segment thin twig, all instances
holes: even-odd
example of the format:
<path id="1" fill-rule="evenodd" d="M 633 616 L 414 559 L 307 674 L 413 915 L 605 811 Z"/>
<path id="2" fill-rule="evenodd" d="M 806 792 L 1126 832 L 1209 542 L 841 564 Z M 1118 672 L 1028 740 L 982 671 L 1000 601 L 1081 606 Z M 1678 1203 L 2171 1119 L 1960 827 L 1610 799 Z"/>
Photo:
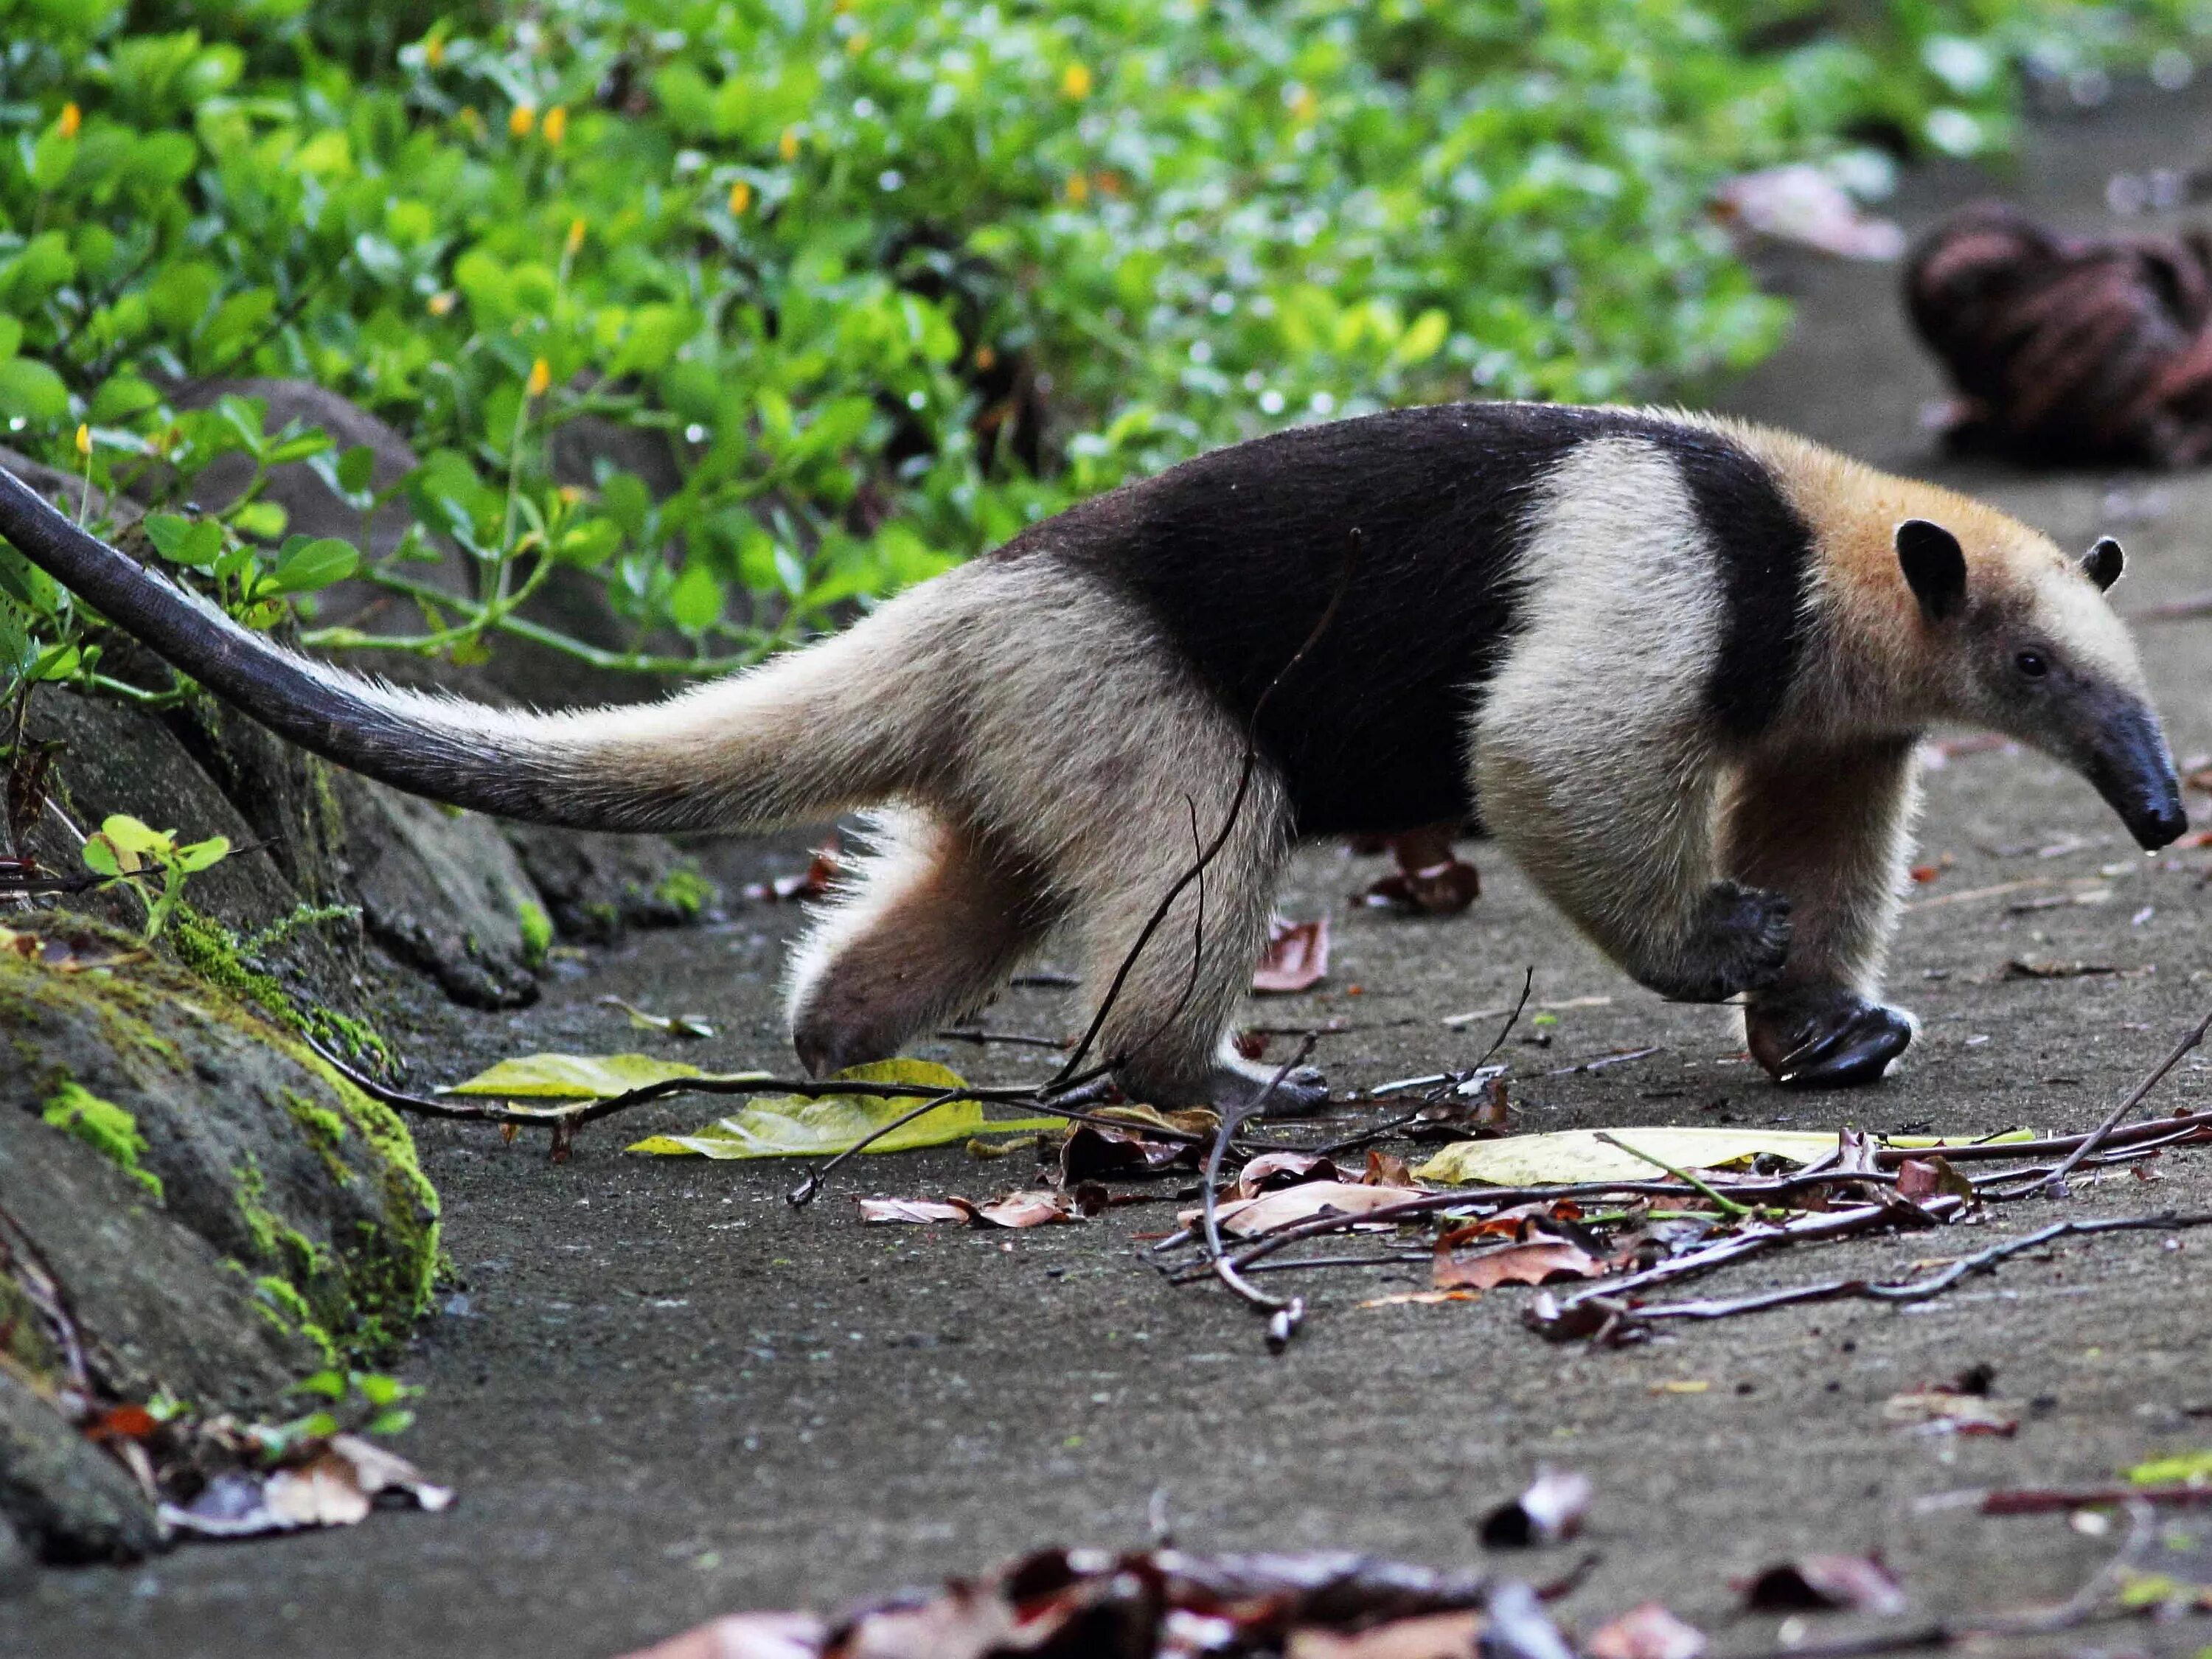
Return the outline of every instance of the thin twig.
<path id="1" fill-rule="evenodd" d="M 1310 1055 L 1315 1042 L 1309 1036 L 1288 1061 L 1280 1066 L 1258 1095 L 1241 1107 L 1224 1109 L 1205 1166 L 1202 1194 L 1202 1228 L 1206 1256 L 1216 1276 L 1231 1291 L 1256 1309 L 1271 1316 L 1267 1343 L 1279 1352 L 1295 1334 L 1304 1313 L 1303 1297 L 1278 1298 L 1250 1285 L 1228 1260 L 1222 1245 L 1218 1220 L 1218 1185 L 1221 1165 L 1237 1127 L 1261 1112 L 1287 1076 Z"/>
<path id="2" fill-rule="evenodd" d="M 2064 1195 L 2066 1176 L 2098 1149 L 2186 1054 L 2202 1044 L 2212 1028 L 2212 1009 L 2208 1009 L 2201 1021 L 2182 1036 L 2158 1066 L 2136 1086 L 2054 1170 L 2033 1182 L 2021 1195 L 2040 1192 Z"/>
<path id="3" fill-rule="evenodd" d="M 1533 963 L 1524 970 L 1524 984 L 1497 1035 L 1475 1063 L 1462 1073 L 1444 1074 L 1430 1081 L 1432 1085 L 1449 1084 L 1450 1089 L 1460 1087 L 1480 1073 L 1504 1045 L 1518 1022 L 1533 991 Z M 1438 1102 L 1443 1094 L 1431 1091 L 1414 1110 L 1318 1149 L 1318 1156 L 1331 1156 L 1364 1146 L 1418 1121 Z"/>
<path id="4" fill-rule="evenodd" d="M 967 1042 L 979 1046 L 995 1044 L 1031 1048 L 1060 1053 L 1067 1047 L 1065 1040 L 1043 1037 L 1021 1033 L 999 1032 L 979 1029 L 948 1029 L 936 1031 L 933 1036 L 939 1040 Z"/>
<path id="5" fill-rule="evenodd" d="M 1634 1322 L 1674 1318 L 1714 1320 L 1805 1302 L 1852 1298 L 1906 1305 L 1928 1301 L 1948 1291 L 1971 1274 L 1992 1272 L 2007 1259 L 2070 1236 L 2135 1231 L 2176 1231 L 2212 1225 L 2212 1213 L 2181 1214 L 2168 1212 L 2154 1217 L 2107 1218 L 2087 1221 L 2062 1221 L 1959 1260 L 1927 1278 L 1893 1285 L 1858 1279 L 1838 1279 L 1771 1291 L 1732 1301 L 1695 1301 L 1635 1308 L 1628 1316 Z"/>
<path id="6" fill-rule="evenodd" d="M 1754 1213 L 1751 1208 L 1723 1195 L 1686 1169 L 1679 1168 L 1630 1145 L 1608 1132 L 1598 1130 L 1593 1138 L 1614 1147 L 1644 1163 L 1651 1164 L 1687 1185 L 1715 1204 L 1725 1214 L 1736 1217 L 1749 1217 Z"/>

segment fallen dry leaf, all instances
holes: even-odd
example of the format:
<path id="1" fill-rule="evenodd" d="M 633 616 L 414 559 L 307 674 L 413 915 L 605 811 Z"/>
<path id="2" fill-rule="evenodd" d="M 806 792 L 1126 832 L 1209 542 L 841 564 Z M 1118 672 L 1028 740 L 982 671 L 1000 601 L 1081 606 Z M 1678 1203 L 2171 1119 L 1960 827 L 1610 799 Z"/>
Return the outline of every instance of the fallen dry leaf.
<path id="1" fill-rule="evenodd" d="M 1425 1189 L 1373 1186 L 1340 1182 L 1308 1182 L 1248 1200 L 1238 1200 L 1218 1205 L 1217 1216 L 1223 1232 L 1240 1237 L 1252 1236 L 1274 1227 L 1328 1213 L 1353 1216 L 1426 1194 Z M 1202 1224 L 1203 1209 L 1180 1211 L 1178 1219 L 1185 1227 Z"/>
<path id="2" fill-rule="evenodd" d="M 983 1203 L 956 1196 L 941 1200 L 866 1198 L 858 1200 L 864 1222 L 873 1224 L 963 1224 L 1021 1231 L 1042 1225 L 1075 1223 L 1084 1218 L 1070 1194 L 1042 1190 L 1012 1191 Z"/>
<path id="3" fill-rule="evenodd" d="M 1998 977 L 2006 981 L 2065 979 L 2077 977 L 2117 975 L 2120 971 L 2115 965 L 2078 961 L 2069 962 L 2049 959 L 2013 958 L 2005 963 Z"/>
<path id="4" fill-rule="evenodd" d="M 1316 1626 L 1292 1629 L 1285 1649 L 1285 1659 L 1475 1659 L 1485 1622 L 1480 1613 L 1469 1610 L 1395 1620 L 1356 1633 L 1344 1634 Z"/>
<path id="5" fill-rule="evenodd" d="M 1899 1196 L 1917 1202 L 1942 1194 L 1954 1195 L 1971 1201 L 1976 1195 L 1972 1182 L 1939 1154 L 1924 1158 L 1907 1159 L 1898 1167 L 1896 1189 Z"/>
<path id="6" fill-rule="evenodd" d="M 1250 1199 L 1267 1191 L 1278 1190 L 1311 1181 L 1341 1182 L 1344 1178 L 1342 1170 L 1329 1158 L 1310 1153 L 1286 1151 L 1265 1153 L 1249 1161 L 1239 1173 L 1233 1191 L 1237 1199 Z"/>
<path id="7" fill-rule="evenodd" d="M 1697 1659 L 1708 1646 L 1708 1638 L 1698 1629 L 1678 1618 L 1658 1601 L 1647 1601 L 1600 1627 L 1583 1644 L 1586 1659 Z"/>
<path id="8" fill-rule="evenodd" d="M 1480 1522 L 1479 1535 L 1486 1547 L 1523 1547 L 1561 1542 L 1572 1538 L 1579 1530 L 1594 1490 L 1590 1479 L 1578 1473 L 1540 1468 L 1534 1478 L 1519 1496 L 1492 1510 Z"/>
<path id="9" fill-rule="evenodd" d="M 1414 1185 L 1407 1161 L 1401 1156 L 1370 1148 L 1367 1154 L 1365 1169 L 1361 1179 L 1363 1184 L 1408 1188 Z"/>
<path id="10" fill-rule="evenodd" d="M 822 1620 L 808 1613 L 761 1612 L 727 1615 L 631 1656 L 629 1659 L 817 1659 L 827 1632 Z"/>
<path id="11" fill-rule="evenodd" d="M 1446 1246 L 1438 1247 L 1432 1265 L 1432 1285 L 1438 1289 L 1468 1288 L 1486 1290 L 1508 1282 L 1538 1285 L 1560 1279 L 1590 1279 L 1607 1272 L 1607 1265 L 1569 1240 L 1537 1239 L 1464 1254 Z"/>
<path id="12" fill-rule="evenodd" d="M 1318 983 L 1328 975 L 1330 927 L 1326 915 L 1313 921 L 1297 924 L 1279 917 L 1271 921 L 1269 942 L 1253 975 L 1252 988 L 1257 994 L 1287 994 L 1306 990 Z"/>
<path id="13" fill-rule="evenodd" d="M 816 849 L 806 870 L 799 875 L 778 878 L 770 882 L 750 884 L 743 889 L 744 897 L 770 902 L 809 902 L 826 896 L 844 873 L 842 851 L 834 837 Z"/>
<path id="14" fill-rule="evenodd" d="M 613 1007 L 625 1013 L 634 1029 L 650 1030 L 667 1035 L 703 1039 L 714 1037 L 715 1029 L 702 1017 L 696 1014 L 660 1015 L 653 1013 L 616 995 L 607 994 L 597 999 L 601 1005 Z"/>
<path id="15" fill-rule="evenodd" d="M 1417 914 L 1454 915 L 1467 909 L 1481 893 L 1480 880 L 1476 866 L 1454 858 L 1416 868 L 1402 868 L 1372 883 L 1356 896 L 1362 904 Z"/>
<path id="16" fill-rule="evenodd" d="M 1784 1612 L 1839 1609 L 1886 1615 L 1904 1612 L 1907 1601 L 1895 1577 L 1879 1557 L 1814 1553 L 1765 1568 L 1742 1585 L 1746 1607 L 1753 1611 Z"/>
<path id="17" fill-rule="evenodd" d="M 1362 1301 L 1356 1305 L 1362 1310 L 1406 1305 L 1438 1305 L 1449 1303 L 1480 1301 L 1482 1293 L 1471 1290 L 1457 1290 L 1395 1292 Z"/>
<path id="18" fill-rule="evenodd" d="M 1884 1404 L 1882 1413 L 1886 1420 L 1923 1432 L 2013 1437 L 2020 1427 L 2019 1407 L 1947 1385 L 1938 1385 L 1891 1396 Z"/>
<path id="19" fill-rule="evenodd" d="M 379 1497 L 390 1492 L 408 1498 L 426 1512 L 441 1511 L 453 1502 L 452 1490 L 430 1484 L 407 1461 L 360 1437 L 342 1433 L 332 1436 L 302 1462 L 264 1474 L 236 1470 L 215 1476 L 188 1505 L 162 1504 L 161 1519 L 173 1531 L 205 1538 L 242 1538 L 307 1528 L 356 1524 L 368 1515 Z"/>
<path id="20" fill-rule="evenodd" d="M 1838 258 L 1879 262 L 1894 261 L 1905 253 L 1905 232 L 1893 221 L 1866 216 L 1855 198 L 1828 171 L 1814 164 L 1798 162 L 1759 170 L 1726 180 L 1714 194 L 1713 216 L 1741 232 L 1792 243 Z"/>
<path id="21" fill-rule="evenodd" d="M 930 1224 L 945 1223 L 965 1224 L 972 1218 L 974 1206 L 964 1201 L 878 1198 L 862 1198 L 858 1200 L 862 1221 L 872 1224 Z"/>

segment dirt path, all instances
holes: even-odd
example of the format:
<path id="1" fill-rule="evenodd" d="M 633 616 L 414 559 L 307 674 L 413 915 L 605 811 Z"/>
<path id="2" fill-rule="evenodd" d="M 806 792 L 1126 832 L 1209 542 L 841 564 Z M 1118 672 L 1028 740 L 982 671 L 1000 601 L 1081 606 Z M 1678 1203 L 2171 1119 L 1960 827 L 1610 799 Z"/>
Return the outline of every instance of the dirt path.
<path id="1" fill-rule="evenodd" d="M 137 1571 L 56 1574 L 0 1611 L 0 1652 L 27 1655 L 605 1656 L 733 1607 L 818 1603 L 968 1570 L 1042 1542 L 1139 1543 L 1157 1491 L 1184 1541 L 1200 1547 L 1352 1546 L 1443 1563 L 1468 1559 L 1468 1516 L 1546 1460 L 1591 1472 L 1600 1488 L 1589 1540 L 1605 1560 L 1565 1609 L 1586 1625 L 1655 1595 L 1737 1650 L 1766 1644 L 1772 1621 L 1731 1620 L 1730 1577 L 1797 1549 L 1882 1547 L 1924 1613 L 2060 1596 L 2111 1547 L 2051 1519 L 1990 1521 L 1919 1500 L 1976 1485 L 2100 1480 L 2143 1454 L 2212 1443 L 2212 1291 L 2194 1266 L 2212 1239 L 2133 1236 L 2057 1252 L 1910 1313 L 1842 1304 L 1781 1312 L 1613 1354 L 1548 1348 L 1520 1328 L 1521 1291 L 1465 1306 L 1355 1309 L 1411 1279 L 1315 1285 L 1322 1305 L 1288 1356 L 1267 1358 L 1255 1322 L 1222 1296 L 1168 1288 L 1127 1248 L 1162 1212 L 1008 1237 L 858 1226 L 852 1194 L 989 1190 L 1000 1176 L 951 1152 L 873 1162 L 803 1214 L 781 1202 L 789 1169 L 623 1158 L 629 1133 L 702 1121 L 696 1105 L 590 1132 L 568 1166 L 486 1133 L 425 1132 L 460 1284 L 403 1367 L 429 1389 L 405 1450 L 464 1495 L 447 1516 L 379 1516 L 361 1529 L 243 1549 L 190 1548 Z M 1560 1014 L 1550 1049 L 1512 1048 L 1530 1127 L 1730 1123 L 2086 1127 L 2212 998 L 2212 853 L 2142 859 L 2085 787 L 2033 757 L 1984 752 L 1930 775 L 1923 855 L 1953 860 L 1905 919 L 1893 981 L 1926 1030 L 1902 1076 L 1851 1098 L 1785 1097 L 1741 1061 L 1729 1015 L 1660 1004 L 1571 939 L 1510 870 L 1477 850 L 1488 891 L 1469 916 L 1429 924 L 1357 914 L 1340 901 L 1371 872 L 1327 848 L 1304 856 L 1290 909 L 1336 919 L 1335 990 L 1275 1004 L 1279 1016 L 1413 1024 L 1332 1039 L 1325 1055 L 1340 1084 L 1367 1083 L 1473 1057 L 1487 1033 L 1443 1030 L 1443 1015 L 1504 1002 L 1532 964 L 1540 1000 L 1611 999 Z M 787 912 L 743 907 L 728 925 L 597 957 L 528 1013 L 418 1036 L 441 1076 L 500 1053 L 646 1046 L 596 996 L 714 1012 L 724 1035 L 685 1059 L 782 1066 L 772 989 Z M 1904 337 L 1890 270 L 1792 266 L 1806 301 L 1797 340 L 1730 401 L 1895 466 L 1935 470 L 1917 415 L 1939 388 Z M 1969 483 L 2075 545 L 2109 529 L 2129 544 L 2130 605 L 2212 586 L 2212 480 L 1981 476 Z M 2108 173 L 2200 158 L 2212 101 L 2159 98 L 2039 134 L 2019 183 L 2032 208 L 2094 224 Z M 1914 1439 L 1883 1425 L 1884 1398 L 1979 1362 L 2027 1413 L 2016 1439 Z M 2212 750 L 2203 691 L 2212 623 L 2150 629 L 2145 644 L 2179 753 Z M 2123 1176 L 2062 1213 L 2212 1206 L 2212 1158 L 2182 1157 L 2154 1190 Z M 1741 1290 L 1846 1270 L 1892 1274 L 1934 1246 L 1908 1239 L 1860 1246 L 1732 1280 Z M 1917 179 L 1904 208 L 1916 228 L 1978 187 L 1962 174 Z M 2212 1634 L 2197 1620 L 2098 1638 L 2158 1652 L 2195 1652 Z M 2040 982 L 2001 977 L 2011 957 L 2102 963 L 2120 974 Z M 1049 997 L 1023 991 L 993 1012 L 994 1026 L 1057 1031 Z M 1595 1073 L 1541 1076 L 1578 1058 L 1653 1044 L 1661 1053 Z M 2170 1081 L 2161 1104 L 2212 1105 L 2201 1060 Z M 978 1075 L 1018 1077 L 1029 1063 L 964 1048 L 944 1057 Z M 2155 1565 L 2212 1577 L 2212 1554 L 2192 1544 Z M 1993 1221 L 1977 1243 L 2060 1212 Z"/>

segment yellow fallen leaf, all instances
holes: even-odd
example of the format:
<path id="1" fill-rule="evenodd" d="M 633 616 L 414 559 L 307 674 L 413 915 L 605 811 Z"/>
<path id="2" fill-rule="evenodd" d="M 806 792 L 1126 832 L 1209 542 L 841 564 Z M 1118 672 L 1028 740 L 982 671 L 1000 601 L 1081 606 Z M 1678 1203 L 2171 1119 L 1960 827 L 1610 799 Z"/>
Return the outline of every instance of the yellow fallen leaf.
<path id="1" fill-rule="evenodd" d="M 441 1094 L 514 1099 L 540 1099 L 568 1102 L 609 1098 L 651 1084 L 675 1079 L 696 1079 L 708 1075 L 696 1066 L 632 1053 L 596 1057 L 541 1053 L 504 1060 L 466 1081 L 439 1090 Z"/>
<path id="2" fill-rule="evenodd" d="M 914 1094 L 882 1097 L 782 1095 L 760 1097 L 693 1134 L 652 1136 L 629 1146 L 629 1152 L 657 1155 L 696 1155 L 719 1160 L 827 1156 L 849 1150 L 874 1131 L 918 1107 L 932 1095 L 968 1086 L 958 1074 L 934 1062 L 902 1059 L 852 1067 L 836 1074 L 836 1079 L 913 1086 Z M 971 1100 L 946 1103 L 869 1143 L 866 1152 L 888 1152 L 963 1142 L 981 1131 L 1000 1133 L 1058 1128 L 1061 1119 L 1038 1117 L 994 1121 L 986 1118 L 983 1103 Z"/>
<path id="3" fill-rule="evenodd" d="M 1639 1180 L 1661 1177 L 1656 1165 L 1597 1137 L 1601 1132 L 1677 1169 L 1738 1170 L 1765 1153 L 1802 1165 L 1838 1150 L 1837 1133 L 1710 1127 L 1647 1126 L 1601 1131 L 1580 1129 L 1458 1143 L 1446 1146 L 1413 1172 L 1419 1180 L 1451 1184 L 1484 1184 L 1512 1187 L 1557 1184 L 1599 1180 Z M 1899 1136 L 1883 1143 L 1904 1149 L 1960 1144 L 1960 1137 Z M 2033 1138 L 2033 1131 L 2020 1130 L 1989 1139 L 1998 1141 Z"/>
<path id="4" fill-rule="evenodd" d="M 1653 1384 L 1650 1391 L 1655 1395 L 1699 1395 L 1709 1391 L 1711 1383 L 1705 1380 L 1668 1380 Z"/>
<path id="5" fill-rule="evenodd" d="M 1397 1292 L 1364 1300 L 1357 1304 L 1360 1310 L 1405 1305 L 1433 1305 L 1452 1303 L 1474 1302 L 1481 1299 L 1481 1291 L 1474 1290 L 1456 1289 Z"/>

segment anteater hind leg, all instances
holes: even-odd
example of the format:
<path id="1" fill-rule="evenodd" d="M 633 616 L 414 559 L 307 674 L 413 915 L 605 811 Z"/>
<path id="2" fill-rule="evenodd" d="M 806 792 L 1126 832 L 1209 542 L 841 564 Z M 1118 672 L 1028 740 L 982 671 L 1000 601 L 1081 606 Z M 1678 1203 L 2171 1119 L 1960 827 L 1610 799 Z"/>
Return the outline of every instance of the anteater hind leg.
<path id="1" fill-rule="evenodd" d="M 790 974 L 787 1008 L 794 1047 L 810 1074 L 819 1075 L 899 1054 L 910 1041 L 981 1003 L 1000 988 L 1050 927 L 1054 913 L 1032 875 L 1019 860 L 969 830 L 917 814 L 899 811 L 878 820 L 878 848 L 797 949 Z"/>
<path id="2" fill-rule="evenodd" d="M 1746 769 L 1731 787 L 1723 809 L 1724 858 L 1731 874 L 1744 883 L 1784 893 L 1791 901 L 1792 943 L 1781 977 L 1747 1001 L 1746 1033 L 1753 1057 L 1778 1082 L 1796 1086 L 1838 1087 L 1874 1081 L 1911 1042 L 1915 1029 L 1909 1013 L 1880 1003 L 1882 957 L 1895 922 L 1917 791 L 1912 740 L 1899 739 L 1807 752 Z"/>
<path id="3" fill-rule="evenodd" d="M 1255 777 L 1218 854 L 1182 890 L 1146 939 L 1146 926 L 1218 830 L 1232 801 L 1236 772 L 1209 775 L 1200 786 L 1118 804 L 1100 828 L 1108 843 L 1067 866 L 1064 875 L 1085 951 L 1085 991 L 1093 1011 L 1106 1005 L 1091 1060 L 1116 1061 L 1116 1078 L 1133 1099 L 1163 1106 L 1211 1104 L 1227 1109 L 1249 1104 L 1264 1091 L 1276 1068 L 1255 1066 L 1237 1057 L 1225 1038 L 1265 940 L 1273 890 L 1287 848 L 1284 810 L 1271 780 Z M 1271 1113 L 1306 1109 L 1327 1097 L 1317 1073 L 1285 1078 L 1265 1102 Z"/>

